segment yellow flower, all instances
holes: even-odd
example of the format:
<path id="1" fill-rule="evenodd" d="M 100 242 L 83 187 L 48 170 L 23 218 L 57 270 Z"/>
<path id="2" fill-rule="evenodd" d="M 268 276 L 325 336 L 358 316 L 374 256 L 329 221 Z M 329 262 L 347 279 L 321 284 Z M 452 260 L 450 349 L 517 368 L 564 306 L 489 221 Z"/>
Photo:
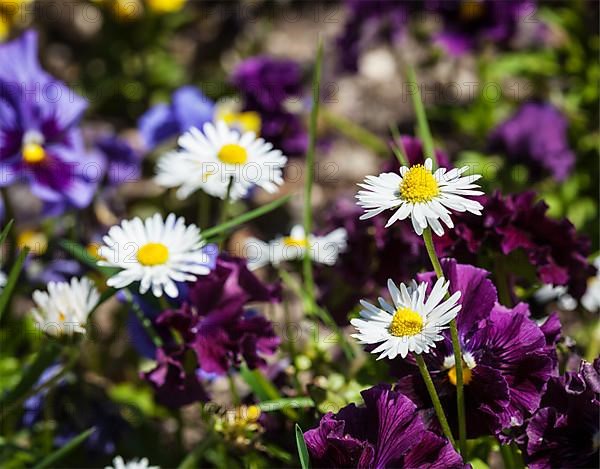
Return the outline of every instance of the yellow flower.
<path id="1" fill-rule="evenodd" d="M 181 10 L 184 5 L 186 0 L 147 0 L 147 4 L 149 8 L 153 11 L 157 13 L 169 13 Z"/>

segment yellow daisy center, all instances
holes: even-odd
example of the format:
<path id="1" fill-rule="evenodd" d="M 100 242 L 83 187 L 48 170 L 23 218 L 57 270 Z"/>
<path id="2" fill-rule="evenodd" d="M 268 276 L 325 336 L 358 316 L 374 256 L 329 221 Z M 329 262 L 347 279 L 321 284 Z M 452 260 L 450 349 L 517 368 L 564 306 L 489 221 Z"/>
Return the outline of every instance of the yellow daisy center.
<path id="1" fill-rule="evenodd" d="M 403 178 L 400 188 L 400 196 L 405 200 L 412 203 L 418 203 L 432 201 L 440 192 L 439 187 L 432 173 L 422 165 L 418 164 L 410 168 Z"/>
<path id="2" fill-rule="evenodd" d="M 463 382 L 465 385 L 469 384 L 472 378 L 472 372 L 468 367 L 463 361 L 463 369 L 462 367 L 463 375 Z M 448 370 L 448 377 L 451 383 L 455 386 L 457 381 L 456 378 L 456 367 L 454 366 Z"/>
<path id="3" fill-rule="evenodd" d="M 139 263 L 145 266 L 152 266 L 164 264 L 168 260 L 169 254 L 169 250 L 164 244 L 160 243 L 148 243 L 143 246 L 138 250 L 137 255 L 137 259 Z"/>
<path id="4" fill-rule="evenodd" d="M 36 164 L 44 161 L 46 157 L 46 153 L 44 149 L 41 144 L 35 143 L 27 143 L 22 147 L 22 152 L 23 158 L 26 163 L 32 164 Z"/>
<path id="5" fill-rule="evenodd" d="M 235 165 L 238 164 L 243 164 L 248 160 L 248 155 L 246 149 L 241 146 L 237 144 L 227 144 L 222 147 L 218 153 L 218 157 L 223 163 Z"/>
<path id="6" fill-rule="evenodd" d="M 423 320 L 420 314 L 407 307 L 397 308 L 388 330 L 393 336 L 401 337 L 406 336 L 413 336 L 419 334 L 423 329 Z"/>
<path id="7" fill-rule="evenodd" d="M 48 244 L 48 240 L 45 234 L 43 233 L 31 230 L 25 230 L 18 235 L 17 240 L 17 245 L 20 250 L 26 247 L 29 248 L 30 252 L 38 256 L 42 256 L 47 250 Z"/>
<path id="8" fill-rule="evenodd" d="M 63 312 L 59 312 L 58 319 L 62 322 L 64 322 L 66 318 L 66 317 Z"/>
<path id="9" fill-rule="evenodd" d="M 261 129 L 261 119 L 259 113 L 252 111 L 237 113 L 228 111 L 221 114 L 220 118 L 231 127 L 239 126 L 240 129 L 245 132 L 251 131 L 258 135 Z"/>
<path id="10" fill-rule="evenodd" d="M 308 240 L 305 238 L 296 238 L 289 236 L 288 237 L 284 237 L 283 242 L 285 246 L 291 247 L 295 247 L 304 249 L 308 248 Z"/>

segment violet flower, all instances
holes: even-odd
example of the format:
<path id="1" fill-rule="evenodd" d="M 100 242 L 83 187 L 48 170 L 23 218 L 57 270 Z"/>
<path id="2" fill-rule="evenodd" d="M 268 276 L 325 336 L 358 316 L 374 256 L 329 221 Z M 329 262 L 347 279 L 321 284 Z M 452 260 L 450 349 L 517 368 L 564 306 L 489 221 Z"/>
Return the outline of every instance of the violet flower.
<path id="1" fill-rule="evenodd" d="M 289 110 L 288 104 L 292 101 L 302 102 L 305 94 L 302 72 L 300 65 L 291 60 L 278 59 L 267 56 L 255 56 L 245 60 L 238 65 L 231 78 L 232 83 L 239 89 L 244 101 L 244 110 L 258 112 L 261 118 L 261 137 L 270 142 L 289 156 L 303 155 L 307 149 L 308 141 L 308 135 L 301 116 Z"/>
<path id="2" fill-rule="evenodd" d="M 461 55 L 478 47 L 486 41 L 498 45 L 506 45 L 516 34 L 519 22 L 526 13 L 532 11 L 533 0 L 427 0 L 425 4 L 426 11 L 438 13 L 443 23 L 442 31 L 436 38 L 437 42 L 441 44 L 450 54 Z"/>
<path id="3" fill-rule="evenodd" d="M 249 303 L 264 302 L 275 302 L 280 300 L 280 285 L 265 285 L 248 270 L 245 260 L 222 254 L 218 257 L 215 269 L 189 286 L 187 297 L 179 309 L 162 311 L 155 322 L 166 344 L 157 351 L 158 366 L 143 377 L 155 386 L 158 399 L 170 406 L 180 406 L 204 398 L 206 394 L 201 392 L 202 386 L 199 376 L 203 374 L 223 375 L 238 367 L 243 360 L 250 369 L 266 366 L 265 356 L 274 354 L 280 342 L 268 320 L 254 311 L 245 308 Z M 174 343 L 170 337 L 170 330 L 176 331 L 182 343 Z"/>
<path id="4" fill-rule="evenodd" d="M 307 431 L 304 436 L 313 466 L 334 468 L 349 467 L 372 468 L 398 467 L 458 468 L 465 467 L 461 459 L 447 440 L 426 429 L 425 425 L 418 413 L 415 405 L 404 395 L 391 389 L 390 385 L 378 385 L 361 393 L 365 403 L 365 407 L 357 407 L 353 404 L 344 407 L 336 414 L 330 412 L 323 416 L 317 428 Z"/>
<path id="5" fill-rule="evenodd" d="M 518 111 L 505 121 L 500 124 L 490 135 L 490 146 L 492 151 L 505 154 L 511 162 L 524 164 L 529 167 L 534 178 L 542 172 L 550 174 L 557 181 L 564 181 L 571 173 L 575 163 L 575 155 L 569 145 L 567 131 L 568 123 L 565 117 L 557 108 L 547 103 L 526 103 L 520 107 Z"/>
<path id="6" fill-rule="evenodd" d="M 111 186 L 117 186 L 124 183 L 136 181 L 140 179 L 142 157 L 127 141 L 112 135 L 100 137 L 96 142 L 96 147 L 100 152 L 105 161 L 107 182 Z"/>
<path id="7" fill-rule="evenodd" d="M 578 299 L 585 293 L 588 278 L 594 276 L 596 269 L 587 259 L 590 252 L 590 242 L 588 238 L 577 233 L 574 226 L 566 219 L 556 220 L 550 218 L 546 215 L 547 205 L 542 201 L 535 203 L 535 192 L 526 192 L 519 194 L 503 196 L 499 193 L 479 199 L 484 207 L 482 217 L 457 214 L 455 220 L 455 229 L 449 231 L 436 242 L 436 248 L 441 253 L 458 259 L 463 262 L 477 262 L 479 254 L 486 250 L 490 251 L 497 256 L 506 256 L 521 249 L 526 256 L 527 260 L 534 268 L 540 283 L 567 286 L 569 294 Z M 511 280 L 529 283 L 526 279 L 511 275 Z"/>
<path id="8" fill-rule="evenodd" d="M 161 103 L 152 107 L 141 116 L 138 122 L 138 127 L 147 149 L 152 150 L 159 144 L 170 138 L 181 134 L 193 127 L 201 129 L 204 123 L 213 121 L 215 109 L 214 102 L 204 95 L 198 88 L 191 86 L 184 86 L 173 92 L 171 104 Z"/>
<path id="9" fill-rule="evenodd" d="M 357 72 L 360 54 L 374 44 L 382 42 L 387 43 L 396 42 L 400 40 L 406 28 L 410 13 L 416 10 L 419 6 L 419 2 L 407 1 L 372 0 L 345 0 L 345 4 L 347 11 L 347 20 L 341 33 L 336 39 L 339 58 L 339 67 L 345 72 Z"/>
<path id="10" fill-rule="evenodd" d="M 472 437 L 488 434 L 498 434 L 502 429 L 521 425 L 538 407 L 547 382 L 551 376 L 556 374 L 556 354 L 554 342 L 557 338 L 556 323 L 557 319 L 553 316 L 540 326 L 530 318 L 527 305 L 522 303 L 509 310 L 497 303 L 497 293 L 485 270 L 466 265 L 458 264 L 453 260 L 444 259 L 442 264 L 446 280 L 450 281 L 450 292 L 462 291 L 459 302 L 463 305 L 457 317 L 458 332 L 463 356 L 463 371 L 468 433 Z M 449 421 L 451 425 L 456 424 L 456 374 L 452 344 L 449 332 L 445 330 L 443 339 L 430 354 L 424 356 Z M 399 376 L 398 389 L 408 395 L 421 408 L 431 408 L 429 396 L 416 366 L 406 361 L 394 365 Z M 419 275 L 419 281 L 426 280 L 433 286 L 435 274 L 431 272 Z"/>
<path id="11" fill-rule="evenodd" d="M 104 171 L 102 161 L 93 154 L 86 152 L 78 125 L 79 121 L 87 106 L 86 101 L 42 69 L 38 61 L 37 33 L 30 29 L 13 41 L 0 45 L 0 139 L 0 186 L 9 186 L 19 182 L 26 182 L 34 195 L 41 199 L 46 205 L 46 213 L 51 215 L 58 214 L 70 207 L 83 208 L 89 205 Z"/>
<path id="12" fill-rule="evenodd" d="M 592 364 L 583 362 L 579 373 L 567 372 L 564 376 L 551 378 L 538 410 L 528 423 L 526 430 L 526 442 L 522 448 L 527 465 L 532 469 L 543 469 L 551 467 L 593 467 L 597 466 L 599 456 L 598 435 L 600 431 L 600 386 L 597 378 L 600 371 L 600 357 Z"/>

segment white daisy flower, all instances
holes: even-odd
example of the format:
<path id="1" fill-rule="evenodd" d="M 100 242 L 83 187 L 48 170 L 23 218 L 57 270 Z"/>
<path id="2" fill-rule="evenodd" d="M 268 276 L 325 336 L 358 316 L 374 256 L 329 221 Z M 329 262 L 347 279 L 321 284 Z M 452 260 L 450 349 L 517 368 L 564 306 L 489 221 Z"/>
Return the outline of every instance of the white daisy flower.
<path id="1" fill-rule="evenodd" d="M 36 306 L 31 311 L 33 317 L 42 331 L 54 336 L 69 335 L 76 333 L 85 334 L 85 327 L 88 317 L 99 301 L 100 295 L 90 279 L 84 277 L 80 279 L 72 278 L 70 282 L 49 282 L 47 286 L 47 293 L 39 290 L 34 291 L 32 298 Z"/>
<path id="2" fill-rule="evenodd" d="M 597 268 L 597 272 L 595 276 L 588 279 L 587 289 L 585 293 L 581 299 L 581 303 L 588 311 L 593 312 L 598 312 L 600 309 L 600 257 L 597 257 L 594 262 L 594 266 Z"/>
<path id="3" fill-rule="evenodd" d="M 360 301 L 364 309 L 359 312 L 362 319 L 354 319 L 350 322 L 359 332 L 353 335 L 362 344 L 382 343 L 370 353 L 377 354 L 382 352 L 378 359 L 386 358 L 393 359 L 399 354 L 404 359 L 409 352 L 419 354 L 429 352 L 430 348 L 435 348 L 435 342 L 442 339 L 441 333 L 447 326 L 450 321 L 455 318 L 461 308 L 457 303 L 460 297 L 460 292 L 454 293 L 449 299 L 442 301 L 448 290 L 450 284 L 441 277 L 436 283 L 426 299 L 427 283 L 423 282 L 419 286 L 415 284 L 410 288 L 401 283 L 399 290 L 392 280 L 388 280 L 388 287 L 393 304 L 387 303 L 383 298 L 379 298 L 379 308 L 363 300 Z"/>
<path id="4" fill-rule="evenodd" d="M 0 295 L 6 285 L 7 281 L 7 277 L 5 273 L 4 272 L 0 270 Z"/>
<path id="5" fill-rule="evenodd" d="M 116 288 L 123 288 L 134 282 L 140 281 L 140 293 L 144 295 L 150 288 L 156 297 L 162 296 L 163 292 L 171 298 L 176 298 L 179 293 L 175 282 L 195 281 L 197 275 L 207 275 L 210 271 L 210 253 L 203 249 L 204 243 L 201 237 L 199 228 L 194 225 L 186 226 L 184 218 L 177 218 L 175 214 L 169 214 L 165 221 L 158 213 L 142 221 L 139 216 L 131 220 L 123 220 L 120 225 L 113 226 L 103 238 L 104 245 L 99 248 L 98 253 L 102 259 L 97 262 L 101 266 L 117 267 L 122 269 L 107 280 L 107 285 Z"/>
<path id="6" fill-rule="evenodd" d="M 386 210 L 396 210 L 387 223 L 386 228 L 398 220 L 403 220 L 410 216 L 416 233 L 420 236 L 429 225 L 438 236 L 443 235 L 444 231 L 440 219 L 450 228 L 454 226 L 450 216 L 451 210 L 481 215 L 482 205 L 478 202 L 467 198 L 466 196 L 476 196 L 484 193 L 475 189 L 480 187 L 473 183 L 479 179 L 480 175 L 461 176 L 470 168 L 467 166 L 449 171 L 445 168 L 439 168 L 432 174 L 432 159 L 427 159 L 424 165 L 415 165 L 411 167 L 402 166 L 399 173 L 383 173 L 378 176 L 367 176 L 364 183 L 358 185 L 364 189 L 357 193 L 358 204 L 366 211 L 359 219 L 367 219 L 377 215 Z"/>
<path id="7" fill-rule="evenodd" d="M 192 128 L 179 137 L 178 142 L 180 149 L 166 154 L 158 161 L 155 182 L 164 187 L 178 187 L 176 194 L 178 198 L 184 199 L 197 190 L 201 189 L 213 196 L 225 199 L 231 179 L 233 181 L 229 197 L 234 200 L 245 197 L 252 186 L 258 186 L 273 194 L 283 182 L 283 174 L 282 169 L 288 160 L 280 150 L 273 149 L 273 145 L 256 136 L 255 132 L 246 132 L 242 134 L 230 127 L 222 121 L 218 121 L 216 126 L 211 123 L 205 123 L 202 132 L 196 128 Z"/>
<path id="8" fill-rule="evenodd" d="M 270 263 L 276 267 L 283 261 L 295 260 L 303 258 L 308 248 L 310 252 L 310 256 L 314 262 L 329 265 L 334 265 L 340 253 L 346 250 L 347 234 L 345 228 L 339 228 L 324 236 L 310 235 L 307 239 L 304 229 L 301 225 L 295 225 L 288 236 L 277 238 L 269 243 L 264 242 L 255 238 L 249 238 L 245 244 L 245 254 L 248 260 L 248 266 L 250 270 L 254 270 Z"/>
<path id="9" fill-rule="evenodd" d="M 150 466 L 148 458 L 143 458 L 139 460 L 136 459 L 125 462 L 121 456 L 116 456 L 113 460 L 113 466 L 106 466 L 105 469 L 160 469 L 159 466 Z"/>

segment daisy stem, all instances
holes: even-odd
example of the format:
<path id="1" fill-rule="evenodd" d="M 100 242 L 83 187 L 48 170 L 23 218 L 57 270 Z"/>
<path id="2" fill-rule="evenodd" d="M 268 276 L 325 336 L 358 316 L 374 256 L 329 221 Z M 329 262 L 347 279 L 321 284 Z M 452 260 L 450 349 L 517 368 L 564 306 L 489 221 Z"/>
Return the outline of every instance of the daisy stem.
<path id="1" fill-rule="evenodd" d="M 309 143 L 306 156 L 304 205 L 303 222 L 306 239 L 308 240 L 312 231 L 313 220 L 312 205 L 312 191 L 314 179 L 314 167 L 318 118 L 320 97 L 320 86 L 323 57 L 323 43 L 320 37 L 317 48 L 317 55 L 312 85 L 313 96 L 309 130 Z M 305 289 L 310 300 L 311 308 L 315 297 L 313 271 L 311 253 L 311 248 L 309 245 L 304 254 L 303 261 L 303 278 Z"/>
<path id="2" fill-rule="evenodd" d="M 415 359 L 426 386 L 434 407 L 437 416 L 444 434 L 454 447 L 456 443 L 452 434 L 447 420 L 438 395 L 424 360 L 420 354 L 414 354 Z"/>
<path id="3" fill-rule="evenodd" d="M 130 303 L 133 311 L 155 346 L 159 348 L 163 346 L 163 341 L 155 330 L 151 320 L 146 316 L 140 306 L 138 305 L 133 296 L 128 290 L 124 289 L 123 292 L 127 299 Z"/>
<path id="4" fill-rule="evenodd" d="M 437 166 L 437 161 L 434 144 L 432 136 L 427 119 L 415 71 L 412 66 L 407 66 L 407 81 L 415 87 L 411 95 L 414 109 L 416 116 L 419 135 L 423 143 L 424 154 L 425 158 L 431 158 L 434 164 L 435 169 Z"/>
<path id="5" fill-rule="evenodd" d="M 231 192 L 234 181 L 231 177 L 228 185 L 226 194 L 222 204 L 219 225 L 223 224 L 227 221 L 229 214 L 229 209 Z M 222 250 L 228 235 L 224 234 L 220 240 L 219 244 L 219 248 Z"/>
<path id="6" fill-rule="evenodd" d="M 463 367 L 462 353 L 459 340 L 456 319 L 453 319 L 450 323 L 450 331 L 453 350 L 455 361 L 456 379 L 457 401 L 458 428 L 459 432 L 459 446 L 461 455 L 466 458 L 467 447 L 466 444 L 466 420 L 465 411 L 464 390 Z M 442 278 L 444 276 L 440 262 L 437 256 L 433 242 L 431 229 L 428 226 L 423 233 L 423 237 L 427 251 L 435 272 L 438 278 Z M 447 293 L 446 297 L 450 296 Z"/>

